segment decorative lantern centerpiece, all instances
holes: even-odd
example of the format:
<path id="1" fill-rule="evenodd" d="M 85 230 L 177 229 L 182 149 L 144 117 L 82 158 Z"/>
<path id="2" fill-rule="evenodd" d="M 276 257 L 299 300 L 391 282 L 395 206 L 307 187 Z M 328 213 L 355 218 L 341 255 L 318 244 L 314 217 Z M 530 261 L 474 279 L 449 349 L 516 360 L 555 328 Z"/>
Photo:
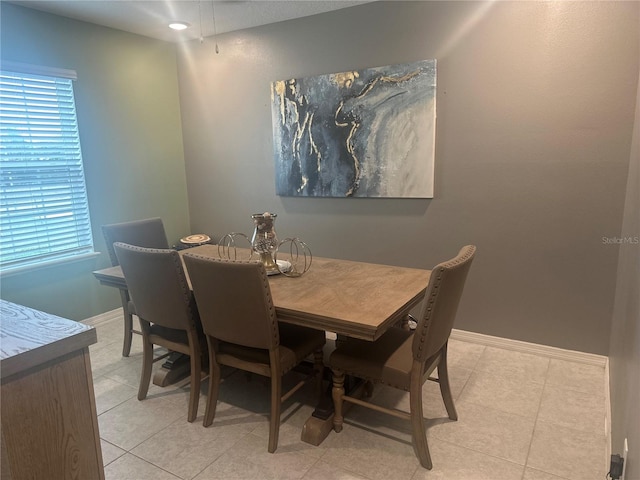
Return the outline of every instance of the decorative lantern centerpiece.
<path id="1" fill-rule="evenodd" d="M 266 212 L 262 214 L 253 214 L 252 218 L 254 221 L 255 227 L 251 242 L 252 250 L 260 256 L 260 259 L 268 273 L 273 272 L 279 272 L 274 255 L 278 247 L 278 240 L 274 225 L 277 214 Z"/>
<path id="2" fill-rule="evenodd" d="M 273 275 L 282 274 L 288 277 L 299 277 L 309 270 L 312 260 L 312 254 L 306 243 L 296 237 L 278 240 L 274 225 L 277 214 L 266 212 L 262 214 L 253 214 L 252 218 L 254 222 L 254 232 L 251 240 L 243 233 L 234 232 L 224 235 L 218 242 L 218 254 L 220 258 L 236 261 L 239 255 L 244 256 L 247 250 L 240 247 L 244 244 L 250 244 L 248 261 L 252 259 L 254 254 L 258 255 L 265 268 L 267 275 Z"/>

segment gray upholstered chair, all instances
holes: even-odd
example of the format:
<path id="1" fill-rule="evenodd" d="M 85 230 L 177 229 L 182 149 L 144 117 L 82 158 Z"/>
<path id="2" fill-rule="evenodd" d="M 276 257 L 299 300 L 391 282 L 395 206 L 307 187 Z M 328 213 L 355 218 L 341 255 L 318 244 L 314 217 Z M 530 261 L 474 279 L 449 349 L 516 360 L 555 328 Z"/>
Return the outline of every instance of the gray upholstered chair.
<path id="1" fill-rule="evenodd" d="M 280 423 L 281 403 L 303 386 L 306 380 L 315 377 L 318 382 L 322 382 L 323 356 L 322 349 L 325 343 L 325 332 L 278 322 L 264 265 L 259 262 L 245 262 L 215 259 L 188 253 L 183 257 L 190 279 L 200 314 L 201 321 L 208 345 L 210 373 L 210 380 L 206 410 L 203 425 L 208 426 L 214 421 L 221 374 L 220 366 L 225 365 L 268 377 L 271 381 L 271 401 L 268 452 L 273 453 L 277 448 Z M 282 394 L 282 376 L 313 353 L 314 357 L 314 374 L 300 382 L 286 393 Z"/>
<path id="2" fill-rule="evenodd" d="M 152 218 L 142 220 L 106 225 L 101 226 L 112 266 L 118 266 L 119 262 L 113 246 L 114 242 L 120 242 L 133 245 L 150 248 L 169 248 L 167 239 L 162 220 L 159 218 Z M 124 325 L 123 356 L 129 356 L 131 347 L 133 333 L 139 334 L 141 333 L 133 328 L 133 321 L 132 314 L 136 314 L 132 310 L 133 306 L 130 303 L 130 297 L 127 290 L 120 290 L 121 299 L 124 315 Z"/>
<path id="3" fill-rule="evenodd" d="M 340 343 L 331 355 L 329 361 L 333 374 L 334 430 L 339 433 L 343 427 L 343 402 L 346 401 L 406 419 L 411 421 L 413 447 L 422 466 L 431 470 L 432 465 L 427 442 L 423 416 L 422 395 L 422 386 L 427 379 L 439 382 L 441 393 L 450 420 L 458 420 L 450 388 L 447 367 L 447 346 L 466 278 L 476 250 L 475 246 L 464 246 L 455 258 L 434 267 L 428 284 L 416 330 L 412 331 L 393 327 L 374 343 L 350 338 Z M 387 408 L 346 395 L 344 387 L 345 374 L 357 377 L 369 382 L 379 383 L 410 392 L 410 413 Z M 429 376 L 437 367 L 438 379 Z"/>
<path id="4" fill-rule="evenodd" d="M 116 242 L 114 247 L 141 325 L 143 342 L 143 366 L 137 399 L 142 400 L 147 396 L 152 369 L 154 345 L 159 345 L 171 350 L 189 355 L 191 371 L 190 397 L 188 411 L 188 421 L 193 422 L 197 415 L 201 378 L 202 348 L 201 344 L 204 340 L 201 330 L 196 303 L 188 284 L 178 252 L 168 249 L 154 249 L 138 247 Z"/>

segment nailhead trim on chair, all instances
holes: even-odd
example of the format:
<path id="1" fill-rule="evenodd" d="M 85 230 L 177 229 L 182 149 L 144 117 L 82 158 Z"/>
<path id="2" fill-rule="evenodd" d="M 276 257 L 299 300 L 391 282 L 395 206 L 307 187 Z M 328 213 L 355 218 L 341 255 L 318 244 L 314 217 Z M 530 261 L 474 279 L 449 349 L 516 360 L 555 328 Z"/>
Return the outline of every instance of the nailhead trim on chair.
<path id="1" fill-rule="evenodd" d="M 447 269 L 452 269 L 464 263 L 475 253 L 476 249 L 474 246 L 470 246 L 465 254 L 461 256 L 440 264 L 435 267 L 432 271 L 432 276 L 437 270 L 437 277 L 432 288 L 434 289 L 426 307 L 426 316 L 422 327 L 419 332 L 420 340 L 420 345 L 416 356 L 416 360 L 422 361 L 424 352 L 423 353 L 422 347 L 427 337 L 431 323 L 431 318 L 433 307 L 438 295 L 443 272 Z M 417 328 L 415 334 L 418 335 Z"/>
<path id="2" fill-rule="evenodd" d="M 422 348 L 427 336 L 431 322 L 431 317 L 433 309 L 433 305 L 437 298 L 438 290 L 442 277 L 443 267 L 438 268 L 438 275 L 433 286 L 434 290 L 428 301 L 428 305 L 426 308 L 426 316 L 419 334 L 420 341 L 420 345 L 418 348 L 418 352 L 416 356 L 416 360 L 423 360 L 423 353 L 424 353 Z M 415 333 L 415 335 L 418 335 L 417 329 Z M 432 275 L 434 273 L 432 270 Z"/>
<path id="3" fill-rule="evenodd" d="M 183 273 L 179 277 L 179 279 L 183 295 L 189 306 L 191 314 L 191 320 L 199 317 L 196 304 L 195 299 L 190 289 L 186 280 L 186 275 L 184 272 L 184 267 L 181 260 L 179 256 L 176 251 L 176 255 L 172 255 L 172 259 L 177 268 Z"/>
<path id="4" fill-rule="evenodd" d="M 279 331 L 277 317 L 276 317 L 269 285 L 268 282 L 268 277 L 264 268 L 261 268 L 260 271 L 266 296 L 268 302 L 272 332 L 276 347 L 280 344 L 279 339 Z"/>

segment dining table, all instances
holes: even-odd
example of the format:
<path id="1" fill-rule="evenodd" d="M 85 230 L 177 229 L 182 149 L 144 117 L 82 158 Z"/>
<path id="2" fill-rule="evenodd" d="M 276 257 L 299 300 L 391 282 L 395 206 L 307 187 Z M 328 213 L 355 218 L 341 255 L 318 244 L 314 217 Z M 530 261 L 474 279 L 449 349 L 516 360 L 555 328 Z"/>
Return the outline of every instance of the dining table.
<path id="1" fill-rule="evenodd" d="M 389 327 L 401 323 L 422 300 L 430 277 L 431 270 L 312 256 L 310 268 L 303 274 L 295 277 L 278 274 L 268 276 L 273 303 L 279 321 L 335 333 L 339 339 L 343 336 L 373 341 L 381 337 Z M 312 415 L 303 427 L 302 440 L 318 446 L 331 430 L 333 414 L 326 415 Z M 92 272 L 101 284 L 126 290 L 126 281 L 119 265 Z M 221 251 L 217 245 L 206 244 L 179 251 L 181 256 L 188 252 L 208 257 L 221 258 Z M 233 259 L 247 259 L 251 256 L 249 250 L 239 249 L 233 252 Z M 286 259 L 289 255 L 279 255 L 278 259 Z M 158 382 L 154 376 L 154 383 L 161 384 L 162 380 Z"/>

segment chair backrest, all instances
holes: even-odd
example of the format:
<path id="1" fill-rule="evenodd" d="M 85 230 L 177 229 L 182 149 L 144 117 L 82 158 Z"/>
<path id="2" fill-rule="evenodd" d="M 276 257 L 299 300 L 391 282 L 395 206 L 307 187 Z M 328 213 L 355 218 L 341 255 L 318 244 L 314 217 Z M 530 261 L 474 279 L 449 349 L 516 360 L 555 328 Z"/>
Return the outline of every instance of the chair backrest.
<path id="1" fill-rule="evenodd" d="M 256 261 L 234 261 L 207 257 L 187 252 L 183 257 L 191 282 L 204 332 L 211 337 L 224 341 L 248 347 L 267 349 L 274 349 L 279 343 L 279 333 L 277 319 L 266 272 L 263 264 Z"/>
<path id="2" fill-rule="evenodd" d="M 180 257 L 177 251 L 166 249 L 155 249 L 139 247 L 122 243 L 116 241 L 114 248 L 122 269 L 130 296 L 135 306 L 136 314 L 142 319 L 165 327 L 183 330 L 187 330 L 194 327 L 197 311 L 193 297 L 188 285 Z"/>
<path id="3" fill-rule="evenodd" d="M 448 339 L 451 332 L 468 272 L 475 255 L 476 247 L 471 245 L 462 248 L 456 257 L 452 259 L 437 265 L 432 270 L 414 337 L 412 346 L 413 356 L 416 361 L 424 362 L 440 350 Z"/>
<path id="4" fill-rule="evenodd" d="M 142 247 L 163 249 L 169 247 L 162 220 L 161 218 L 146 219 L 128 222 L 106 225 L 102 225 L 102 230 L 111 262 L 113 266 L 119 265 L 118 259 L 115 253 L 113 243 L 118 242 Z"/>

